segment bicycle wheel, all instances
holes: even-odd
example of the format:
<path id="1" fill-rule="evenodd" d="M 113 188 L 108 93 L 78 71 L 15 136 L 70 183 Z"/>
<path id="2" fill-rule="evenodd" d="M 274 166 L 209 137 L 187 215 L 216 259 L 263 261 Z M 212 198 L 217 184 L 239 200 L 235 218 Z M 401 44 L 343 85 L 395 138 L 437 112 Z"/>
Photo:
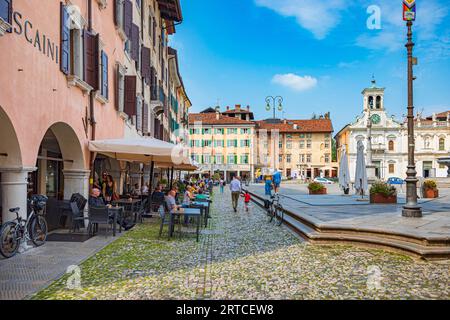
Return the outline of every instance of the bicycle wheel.
<path id="1" fill-rule="evenodd" d="M 31 226 L 29 235 L 32 241 L 36 246 L 40 246 L 44 244 L 46 240 L 48 228 L 47 227 L 47 223 L 44 217 L 40 215 L 34 217 L 33 221 L 31 221 Z"/>
<path id="2" fill-rule="evenodd" d="M 18 234 L 18 223 L 11 221 L 4 224 L 1 229 L 0 234 L 0 254 L 6 258 L 9 258 L 15 255 L 19 249 L 20 241 Z"/>
<path id="3" fill-rule="evenodd" d="M 268 219 L 268 223 L 272 222 L 274 215 L 274 210 L 272 206 L 270 206 L 267 210 Z"/>
<path id="4" fill-rule="evenodd" d="M 275 214 L 277 221 L 277 226 L 279 226 L 283 223 L 284 215 L 284 211 L 282 206 L 280 205 L 278 205 L 275 210 Z"/>

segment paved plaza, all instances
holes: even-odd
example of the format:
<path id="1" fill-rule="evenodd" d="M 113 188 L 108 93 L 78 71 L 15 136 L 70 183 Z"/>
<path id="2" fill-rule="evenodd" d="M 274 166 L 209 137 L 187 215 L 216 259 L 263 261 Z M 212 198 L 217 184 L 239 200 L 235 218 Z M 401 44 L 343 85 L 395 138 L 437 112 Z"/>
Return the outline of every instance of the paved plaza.
<path id="1" fill-rule="evenodd" d="M 316 225 L 322 227 L 343 227 L 373 230 L 383 232 L 393 232 L 431 239 L 436 238 L 450 240 L 450 189 L 441 189 L 439 199 L 419 199 L 418 203 L 422 206 L 423 218 L 405 218 L 401 216 L 402 206 L 405 202 L 405 194 L 400 191 L 397 205 L 371 205 L 365 196 L 366 201 L 359 201 L 362 197 L 355 195 L 343 195 L 336 184 L 327 185 L 328 195 L 309 195 L 307 185 L 290 183 L 282 185 L 280 193 L 282 197 L 281 202 L 284 208 L 304 217 Z M 264 198 L 264 185 L 250 185 L 249 190 Z"/>
<path id="2" fill-rule="evenodd" d="M 0 300 L 13 300 L 26 298 L 50 283 L 64 274 L 69 266 L 75 265 L 79 264 L 116 239 L 111 236 L 96 236 L 82 243 L 70 242 L 51 242 L 47 241 L 43 246 L 37 248 L 33 248 L 6 260 L 0 256 Z"/>
<path id="3" fill-rule="evenodd" d="M 286 228 L 267 223 L 265 213 L 253 203 L 249 213 L 244 213 L 242 199 L 237 214 L 232 211 L 230 194 L 226 187 L 224 196 L 215 192 L 209 227 L 202 231 L 200 242 L 196 243 L 194 235 L 188 235 L 168 241 L 166 235 L 158 239 L 159 224 L 156 219 L 137 226 L 80 265 L 81 282 L 78 288 L 67 288 L 71 276 L 66 275 L 32 298 L 36 299 L 395 299 L 450 299 L 450 289 L 448 281 L 450 266 L 448 262 L 426 262 L 380 250 L 338 245 L 317 246 L 303 241 Z"/>

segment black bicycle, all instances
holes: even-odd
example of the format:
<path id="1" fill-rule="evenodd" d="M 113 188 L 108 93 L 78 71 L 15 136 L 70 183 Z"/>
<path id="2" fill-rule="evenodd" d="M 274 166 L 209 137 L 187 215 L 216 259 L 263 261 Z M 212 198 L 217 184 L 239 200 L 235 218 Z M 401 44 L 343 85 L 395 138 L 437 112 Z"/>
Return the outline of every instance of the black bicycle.
<path id="1" fill-rule="evenodd" d="M 267 208 L 268 222 L 271 223 L 274 219 L 275 217 L 276 223 L 279 227 L 283 222 L 284 218 L 284 211 L 282 206 L 280 203 L 280 197 L 278 193 L 276 193 L 270 197 L 270 199 L 267 204 Z"/>
<path id="2" fill-rule="evenodd" d="M 46 221 L 43 215 L 43 213 L 48 197 L 41 195 L 33 195 L 28 201 L 32 210 L 27 219 L 24 219 L 19 215 L 20 207 L 8 209 L 11 213 L 15 213 L 17 218 L 4 224 L 3 225 L 0 231 L 0 254 L 6 258 L 10 258 L 16 254 L 22 242 L 27 242 L 31 240 L 35 246 L 40 246 L 44 244 L 46 240 L 48 230 Z"/>

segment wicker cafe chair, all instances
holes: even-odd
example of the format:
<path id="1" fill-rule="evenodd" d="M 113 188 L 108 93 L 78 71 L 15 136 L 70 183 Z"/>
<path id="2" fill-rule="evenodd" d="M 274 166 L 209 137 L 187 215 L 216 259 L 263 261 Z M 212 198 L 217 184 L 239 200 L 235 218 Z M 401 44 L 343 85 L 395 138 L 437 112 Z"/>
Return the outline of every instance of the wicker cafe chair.
<path id="1" fill-rule="evenodd" d="M 106 206 L 99 207 L 95 207 L 91 206 L 93 207 L 89 207 L 89 221 L 88 230 L 89 234 L 96 234 L 94 233 L 98 231 L 98 225 L 101 224 L 105 224 L 107 225 L 107 229 L 105 235 L 106 237 L 107 235 L 108 229 L 113 228 L 113 223 L 112 219 L 109 218 L 109 214 L 108 209 Z"/>
<path id="2" fill-rule="evenodd" d="M 88 219 L 88 217 L 84 217 L 83 212 L 80 212 L 80 210 L 76 202 L 70 202 L 70 206 L 72 214 L 72 220 L 71 218 L 72 223 L 71 228 L 72 233 L 80 230 L 80 226 L 84 228 L 84 221 Z"/>

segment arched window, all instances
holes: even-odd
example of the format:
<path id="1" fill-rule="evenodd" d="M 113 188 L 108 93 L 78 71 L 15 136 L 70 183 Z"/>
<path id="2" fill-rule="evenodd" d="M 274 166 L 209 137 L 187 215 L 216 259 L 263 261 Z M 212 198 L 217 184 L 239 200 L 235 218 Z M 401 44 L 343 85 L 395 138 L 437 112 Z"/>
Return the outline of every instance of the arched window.
<path id="1" fill-rule="evenodd" d="M 388 143 L 388 150 L 390 151 L 394 151 L 394 141 L 392 140 L 391 139 Z"/>
<path id="2" fill-rule="evenodd" d="M 368 100 L 368 104 L 370 109 L 373 109 L 374 101 L 374 100 L 373 96 L 369 96 Z"/>
<path id="3" fill-rule="evenodd" d="M 445 151 L 445 138 L 440 138 L 439 141 L 439 151 Z"/>
<path id="4" fill-rule="evenodd" d="M 377 96 L 376 99 L 376 109 L 381 109 L 381 96 Z"/>

